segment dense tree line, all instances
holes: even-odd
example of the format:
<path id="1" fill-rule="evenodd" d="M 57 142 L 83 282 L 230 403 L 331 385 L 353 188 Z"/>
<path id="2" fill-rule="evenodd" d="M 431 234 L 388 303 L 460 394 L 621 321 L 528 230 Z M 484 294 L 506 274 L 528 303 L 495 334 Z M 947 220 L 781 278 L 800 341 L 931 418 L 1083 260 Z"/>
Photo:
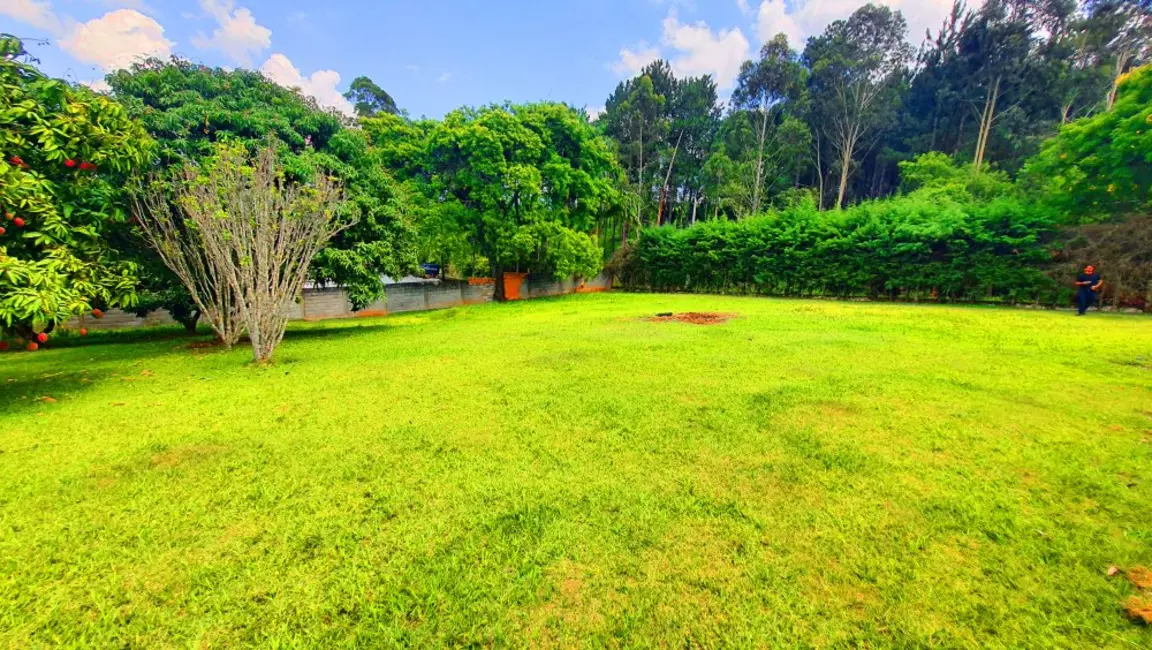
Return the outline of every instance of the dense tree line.
<path id="1" fill-rule="evenodd" d="M 812 193 L 819 208 L 832 208 L 893 194 L 899 187 L 899 164 L 935 150 L 969 163 L 977 174 L 993 168 L 1015 174 L 1062 125 L 1109 109 L 1115 100 L 1118 78 L 1149 60 L 1152 33 L 1152 3 L 1128 0 L 990 0 L 975 11 L 958 1 L 942 26 L 915 48 L 901 13 L 884 6 L 866 5 L 809 39 L 803 51 L 794 51 L 782 34 L 766 43 L 755 60 L 744 63 L 730 103 L 721 106 L 711 78 L 676 79 L 666 61 L 657 61 L 615 89 L 598 124 L 618 143 L 619 160 L 628 173 L 627 197 L 634 205 L 625 222 L 606 224 L 622 242 L 631 228 L 668 223 L 688 225 L 705 218 L 741 219 L 790 201 L 797 191 Z"/>
<path id="2" fill-rule="evenodd" d="M 812 196 L 803 196 L 759 216 L 741 220 L 718 219 L 686 228 L 646 227 L 635 242 L 618 250 L 609 267 L 626 285 L 657 290 L 742 292 L 773 295 L 1016 302 L 1065 305 L 1071 298 L 1070 279 L 1088 262 L 1108 271 L 1105 299 L 1111 306 L 1145 308 L 1152 304 L 1152 162 L 1152 65 L 1125 74 L 1118 81 L 1112 108 L 1067 125 L 1030 160 L 1016 179 L 1000 169 L 975 173 L 970 165 L 937 151 L 900 163 L 901 185 L 897 196 L 864 201 L 841 210 L 819 210 Z"/>

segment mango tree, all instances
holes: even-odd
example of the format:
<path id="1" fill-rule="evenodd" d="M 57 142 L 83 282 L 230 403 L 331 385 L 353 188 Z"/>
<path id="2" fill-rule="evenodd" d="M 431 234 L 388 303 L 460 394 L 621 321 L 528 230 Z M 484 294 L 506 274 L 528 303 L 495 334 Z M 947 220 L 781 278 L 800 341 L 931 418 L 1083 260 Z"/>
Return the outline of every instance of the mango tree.
<path id="1" fill-rule="evenodd" d="M 124 108 L 111 99 L 41 74 L 30 62 L 18 38 L 0 34 L 0 217 L 0 338 L 17 335 L 27 340 L 30 349 L 43 342 L 54 327 L 74 316 L 109 307 L 130 307 L 135 301 L 135 265 L 124 261 L 107 243 L 105 235 L 113 224 L 125 221 L 121 190 L 125 176 L 146 163 L 151 141 L 142 127 L 130 119 Z"/>

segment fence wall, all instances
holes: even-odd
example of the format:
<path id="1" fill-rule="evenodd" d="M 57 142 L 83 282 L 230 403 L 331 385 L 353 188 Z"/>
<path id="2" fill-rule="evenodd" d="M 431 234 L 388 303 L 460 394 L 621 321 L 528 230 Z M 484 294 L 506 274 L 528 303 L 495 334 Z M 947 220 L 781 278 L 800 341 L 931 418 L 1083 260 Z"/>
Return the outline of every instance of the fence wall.
<path id="1" fill-rule="evenodd" d="M 289 307 L 289 319 L 294 320 L 320 320 L 338 318 L 363 317 L 441 309 L 490 302 L 494 299 L 494 284 L 472 285 L 465 281 L 448 280 L 435 283 L 400 283 L 387 285 L 384 298 L 358 312 L 353 311 L 345 290 L 338 288 L 315 288 L 306 290 L 302 299 Z M 580 292 L 606 291 L 610 286 L 610 279 L 602 275 L 582 285 L 572 279 L 558 281 L 548 277 L 528 277 L 521 294 L 527 299 L 531 299 Z M 166 311 L 160 310 L 141 317 L 117 310 L 109 310 L 101 320 L 85 319 L 85 327 L 92 329 L 126 329 L 177 324 Z M 69 327 L 79 327 L 76 320 L 69 323 Z"/>

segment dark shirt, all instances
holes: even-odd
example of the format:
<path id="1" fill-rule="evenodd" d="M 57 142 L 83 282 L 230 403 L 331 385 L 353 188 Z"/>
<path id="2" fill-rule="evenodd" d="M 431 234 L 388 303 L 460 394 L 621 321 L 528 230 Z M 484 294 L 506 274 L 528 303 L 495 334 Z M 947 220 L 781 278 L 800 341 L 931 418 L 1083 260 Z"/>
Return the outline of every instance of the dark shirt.
<path id="1" fill-rule="evenodd" d="M 1093 274 L 1081 273 L 1078 277 L 1078 282 L 1089 282 L 1089 285 L 1083 285 L 1079 287 L 1080 293 L 1094 293 L 1092 288 L 1100 283 L 1100 276 L 1097 274 Z"/>

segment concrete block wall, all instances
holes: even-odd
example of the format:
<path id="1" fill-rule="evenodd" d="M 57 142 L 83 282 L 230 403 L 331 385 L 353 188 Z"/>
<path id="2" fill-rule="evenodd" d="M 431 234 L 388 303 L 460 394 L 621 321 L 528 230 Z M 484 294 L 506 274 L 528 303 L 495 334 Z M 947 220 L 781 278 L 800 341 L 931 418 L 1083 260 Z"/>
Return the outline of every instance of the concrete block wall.
<path id="1" fill-rule="evenodd" d="M 495 289 L 495 284 L 484 284 L 474 285 L 464 284 L 461 288 L 461 293 L 464 304 L 480 304 L 494 301 Z"/>
<path id="2" fill-rule="evenodd" d="M 401 313 L 450 308 L 459 306 L 491 302 L 494 298 L 494 284 L 471 284 L 462 281 L 449 280 L 437 283 L 400 283 L 387 285 L 385 297 L 361 311 L 354 313 L 346 291 L 339 288 L 315 288 L 306 290 L 301 300 L 297 300 L 288 308 L 290 320 L 318 320 L 359 316 L 378 316 L 393 313 Z M 587 282 L 582 289 L 573 279 L 557 281 L 549 277 L 528 277 L 521 294 L 528 299 L 553 296 L 588 290 L 605 290 L 611 281 L 603 275 Z M 175 321 L 163 310 L 150 313 L 145 319 L 117 310 L 109 310 L 101 320 L 86 318 L 84 326 L 90 329 L 129 329 L 161 325 L 176 325 Z M 72 329 L 80 326 L 75 319 L 68 324 Z"/>
<path id="3" fill-rule="evenodd" d="M 347 317 L 353 314 L 346 290 L 338 288 L 317 288 L 306 291 L 302 303 L 302 320 L 318 320 Z"/>
<path id="4" fill-rule="evenodd" d="M 388 313 L 399 313 L 427 310 L 426 289 L 426 284 L 401 284 L 399 285 L 391 285 L 386 288 L 385 306 Z"/>
<path id="5" fill-rule="evenodd" d="M 65 326 L 69 329 L 78 329 L 82 327 L 92 330 L 127 329 L 133 329 L 150 327 L 179 325 L 166 310 L 161 310 L 148 313 L 145 317 L 139 317 L 132 313 L 119 310 L 108 310 L 101 319 L 96 319 L 90 316 L 85 318 L 82 323 L 78 318 L 71 319 Z"/>

